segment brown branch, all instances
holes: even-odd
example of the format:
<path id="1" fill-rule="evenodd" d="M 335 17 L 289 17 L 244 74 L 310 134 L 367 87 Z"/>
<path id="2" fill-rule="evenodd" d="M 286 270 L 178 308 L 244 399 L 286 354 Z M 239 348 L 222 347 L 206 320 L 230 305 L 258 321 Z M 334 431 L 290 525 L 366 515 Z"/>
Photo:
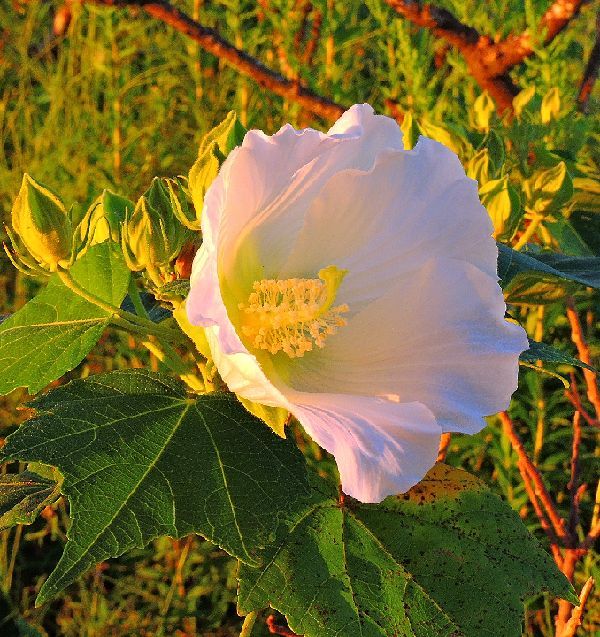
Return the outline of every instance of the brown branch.
<path id="1" fill-rule="evenodd" d="M 262 87 L 284 98 L 297 103 L 312 113 L 331 121 L 338 119 L 345 110 L 345 107 L 316 93 L 298 81 L 288 79 L 264 65 L 263 63 L 233 45 L 218 34 L 214 29 L 204 26 L 164 0 L 90 0 L 98 4 L 109 6 L 137 6 L 153 17 L 169 25 L 199 44 L 201 48 L 221 59 L 225 60 L 240 72 L 254 80 Z"/>
<path id="2" fill-rule="evenodd" d="M 569 299 L 567 303 L 566 313 L 570 324 L 572 333 L 571 338 L 577 349 L 580 360 L 588 365 L 592 366 L 591 352 L 584 335 L 580 319 L 575 307 L 573 299 Z M 583 368 L 583 373 L 587 388 L 587 395 L 590 402 L 594 406 L 596 420 L 600 419 L 600 392 L 597 381 L 596 373 L 588 369 Z"/>
<path id="3" fill-rule="evenodd" d="M 518 467 L 523 480 L 526 492 L 541 525 L 542 529 L 547 536 L 550 542 L 550 546 L 553 557 L 559 568 L 562 568 L 563 560 L 558 543 L 558 539 L 542 508 L 536 495 L 526 468 L 523 462 L 519 460 Z"/>
<path id="4" fill-rule="evenodd" d="M 600 10 L 596 17 L 596 36 L 595 43 L 590 54 L 580 87 L 577 100 L 579 108 L 582 112 L 586 113 L 588 109 L 589 99 L 600 70 Z"/>
<path id="5" fill-rule="evenodd" d="M 570 546 L 572 540 L 565 529 L 565 521 L 560 515 L 543 481 L 541 474 L 528 455 L 521 439 L 516 431 L 514 424 L 506 412 L 500 412 L 499 417 L 503 427 L 503 431 L 510 441 L 513 449 L 518 455 L 520 464 L 533 483 L 536 495 L 539 499 L 545 511 L 552 526 L 554 532 L 565 546 Z"/>
<path id="6" fill-rule="evenodd" d="M 517 35 L 511 35 L 499 42 L 495 42 L 490 36 L 480 34 L 474 29 L 464 24 L 448 11 L 429 4 L 423 4 L 414 0 L 385 0 L 395 11 L 413 23 L 429 30 L 435 35 L 453 45 L 463 56 L 470 73 L 482 89 L 488 90 L 501 112 L 512 109 L 512 100 L 520 91 L 509 76 L 509 71 L 535 53 L 533 38 L 527 32 Z M 586 0 L 555 0 L 543 16 L 535 33 L 545 33 L 542 44 L 547 45 L 561 32 L 578 13 Z"/>
<path id="7" fill-rule="evenodd" d="M 600 538 L 600 522 L 596 522 L 592 527 L 581 545 L 584 549 L 588 549 L 592 547 L 596 541 Z"/>
<path id="8" fill-rule="evenodd" d="M 437 36 L 445 40 L 463 52 L 467 47 L 476 46 L 481 37 L 477 30 L 464 24 L 448 11 L 429 4 L 422 5 L 414 0 L 385 0 L 389 5 L 398 13 L 416 25 L 429 30 Z"/>
<path id="9" fill-rule="evenodd" d="M 547 46 L 566 28 L 573 18 L 577 16 L 582 6 L 588 0 L 555 0 L 544 14 L 536 30 L 536 34 L 545 34 L 541 44 Z M 513 68 L 535 53 L 534 40 L 529 32 L 525 32 L 518 35 L 512 35 L 496 45 L 500 54 L 498 62 L 505 72 Z"/>
<path id="10" fill-rule="evenodd" d="M 573 420 L 573 436 L 570 469 L 570 479 L 567 485 L 570 497 L 569 531 L 572 537 L 576 537 L 577 530 L 577 526 L 579 522 L 579 508 L 580 500 L 585 489 L 585 485 L 579 485 L 579 475 L 580 471 L 579 458 L 582 435 L 581 420 L 581 416 L 580 412 L 576 411 Z"/>

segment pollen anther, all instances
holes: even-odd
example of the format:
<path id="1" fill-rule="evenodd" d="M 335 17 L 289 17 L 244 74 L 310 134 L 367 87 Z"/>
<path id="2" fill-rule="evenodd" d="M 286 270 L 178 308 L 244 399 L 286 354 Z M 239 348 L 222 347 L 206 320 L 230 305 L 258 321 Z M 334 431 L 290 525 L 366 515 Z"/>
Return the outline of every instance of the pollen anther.
<path id="1" fill-rule="evenodd" d="M 332 307 L 337 291 L 347 271 L 339 269 L 335 266 L 330 266 L 319 271 L 319 279 L 297 278 L 279 280 L 275 279 L 265 279 L 256 281 L 246 303 L 240 303 L 242 333 L 255 348 L 266 350 L 273 355 L 282 351 L 291 358 L 297 358 L 312 350 L 314 345 L 320 348 L 324 347 L 326 338 L 336 333 L 339 327 L 345 326 L 348 321 L 341 315 L 349 311 L 348 305 L 344 304 Z"/>

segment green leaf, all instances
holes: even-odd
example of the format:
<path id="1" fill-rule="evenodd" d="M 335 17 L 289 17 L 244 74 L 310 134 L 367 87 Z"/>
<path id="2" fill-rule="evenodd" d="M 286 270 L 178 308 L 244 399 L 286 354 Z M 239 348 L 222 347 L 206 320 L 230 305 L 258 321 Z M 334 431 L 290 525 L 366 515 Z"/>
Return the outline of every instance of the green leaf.
<path id="1" fill-rule="evenodd" d="M 64 477 L 62 492 L 69 498 L 72 522 L 62 559 L 40 591 L 37 604 L 45 602 L 97 562 L 144 545 L 159 535 L 181 536 L 198 532 L 239 558 L 257 565 L 259 550 L 268 544 L 281 520 L 308 492 L 304 459 L 292 441 L 280 439 L 262 423 L 246 412 L 233 395 L 209 394 L 194 400 L 187 398 L 184 386 L 172 378 L 138 370 L 98 375 L 65 385 L 37 399 L 32 405 L 40 413 L 8 437 L 0 459 L 36 460 L 57 467 Z"/>
<path id="2" fill-rule="evenodd" d="M 420 483 L 402 496 L 392 497 L 377 505 L 365 505 L 347 498 L 341 501 L 323 488 L 306 507 L 302 517 L 268 549 L 262 569 L 240 565 L 239 609 L 245 613 L 270 605 L 285 614 L 292 630 L 307 637 L 451 637 L 520 637 L 524 596 L 544 590 L 575 602 L 573 589 L 546 552 L 528 532 L 516 513 L 476 478 L 463 471 L 437 464 Z"/>
<path id="3" fill-rule="evenodd" d="M 487 210 L 493 222 L 496 235 L 505 235 L 510 237 L 514 232 L 521 219 L 521 208 L 519 196 L 517 192 L 509 182 L 506 175 L 503 179 L 488 180 L 479 190 L 479 194 L 482 204 Z"/>
<path id="4" fill-rule="evenodd" d="M 47 479 L 28 470 L 17 474 L 5 474 L 0 477 L 0 531 L 19 524 L 31 524 L 37 517 L 44 507 L 56 501 L 60 493 L 60 484 L 56 481 Z"/>
<path id="5" fill-rule="evenodd" d="M 517 305 L 529 305 L 552 304 L 570 294 L 574 294 L 577 289 L 577 284 L 554 277 L 556 276 L 547 275 L 537 272 L 532 273 L 523 273 L 516 276 L 504 289 L 505 299 L 507 303 Z"/>
<path id="6" fill-rule="evenodd" d="M 529 182 L 525 184 L 526 189 L 530 189 L 529 206 L 537 212 L 542 213 L 560 210 L 573 196 L 573 181 L 567 170 L 566 163 L 563 160 L 551 168 L 536 173 Z"/>
<path id="7" fill-rule="evenodd" d="M 538 273 L 543 277 L 549 275 L 555 277 L 573 281 L 592 288 L 600 289 L 600 258 L 594 257 L 572 257 L 560 254 L 548 252 L 518 252 L 503 244 L 498 244 L 499 253 L 498 260 L 498 276 L 500 277 L 502 286 L 506 287 L 513 278 L 522 273 Z"/>
<path id="8" fill-rule="evenodd" d="M 573 357 L 550 345 L 529 339 L 529 349 L 523 352 L 520 356 L 520 360 L 525 362 L 534 363 L 538 361 L 557 364 L 564 364 L 587 369 L 596 372 L 597 370 L 578 359 Z"/>
<path id="9" fill-rule="evenodd" d="M 582 211 L 575 211 L 569 218 L 569 223 L 589 251 L 596 256 L 600 256 L 600 214 L 592 212 Z"/>
<path id="10" fill-rule="evenodd" d="M 80 363 L 97 342 L 110 320 L 110 314 L 72 292 L 60 281 L 57 275 L 53 275 L 45 289 L 21 309 L 0 325 L 0 394 L 6 394 L 18 387 L 27 387 L 30 393 L 36 393 Z M 71 269 L 72 276 L 83 288 L 101 299 L 118 307 L 125 296 L 130 276 L 118 248 L 109 241 L 92 247 Z"/>
<path id="11" fill-rule="evenodd" d="M 176 280 L 169 282 L 164 285 L 158 290 L 161 295 L 169 296 L 170 295 L 179 296 L 184 298 L 187 297 L 190 291 L 190 279 L 176 279 Z"/>
<path id="12" fill-rule="evenodd" d="M 491 164 L 491 174 L 496 177 L 504 165 L 506 156 L 503 138 L 491 128 L 486 137 L 483 141 L 481 147 L 483 148 L 487 148 L 490 162 Z"/>

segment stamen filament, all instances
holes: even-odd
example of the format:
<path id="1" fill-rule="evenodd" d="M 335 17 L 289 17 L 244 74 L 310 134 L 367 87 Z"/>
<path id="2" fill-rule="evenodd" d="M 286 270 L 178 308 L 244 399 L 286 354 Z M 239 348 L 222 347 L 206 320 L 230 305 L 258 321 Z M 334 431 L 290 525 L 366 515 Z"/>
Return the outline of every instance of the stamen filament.
<path id="1" fill-rule="evenodd" d="M 319 279 L 265 279 L 255 282 L 247 303 L 240 303 L 239 308 L 242 312 L 242 334 L 249 339 L 254 348 L 266 350 L 274 355 L 281 350 L 291 358 L 297 358 L 312 350 L 314 345 L 320 348 L 324 347 L 326 338 L 336 333 L 339 327 L 346 325 L 348 321 L 340 315 L 349 311 L 348 304 L 343 304 L 332 307 L 338 289 L 347 271 L 339 269 L 335 266 L 330 266 L 319 271 Z"/>

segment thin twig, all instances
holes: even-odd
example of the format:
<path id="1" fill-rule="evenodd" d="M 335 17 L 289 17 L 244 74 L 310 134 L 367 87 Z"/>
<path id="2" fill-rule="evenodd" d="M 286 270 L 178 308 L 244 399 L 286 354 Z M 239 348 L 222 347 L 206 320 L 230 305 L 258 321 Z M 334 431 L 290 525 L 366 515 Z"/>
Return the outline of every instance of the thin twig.
<path id="1" fill-rule="evenodd" d="M 570 466 L 571 471 L 568 485 L 570 500 L 569 531 L 572 537 L 576 537 L 576 531 L 579 520 L 579 504 L 581 496 L 583 492 L 579 484 L 579 475 L 580 471 L 579 460 L 581 441 L 582 437 L 581 418 L 580 412 L 576 411 L 573 420 L 573 435 L 571 459 Z M 581 485 L 584 489 L 586 485 Z"/>
<path id="2" fill-rule="evenodd" d="M 536 495 L 526 468 L 523 462 L 519 460 L 518 466 L 528 497 L 540 522 L 542 529 L 546 534 L 550 542 L 550 546 L 553 557 L 560 569 L 562 567 L 563 559 L 558 544 L 558 539 L 542 508 Z"/>
<path id="3" fill-rule="evenodd" d="M 556 535 L 566 547 L 570 545 L 570 538 L 565 529 L 565 521 L 560 515 L 544 483 L 540 472 L 529 457 L 509 415 L 505 412 L 501 412 L 499 415 L 503 428 L 505 434 L 509 439 L 522 464 L 525 471 L 532 481 L 534 486 L 536 496 L 538 497 L 546 513 Z"/>
<path id="4" fill-rule="evenodd" d="M 164 0 L 90 0 L 98 4 L 109 6 L 137 6 L 153 17 L 161 21 L 190 38 L 206 51 L 226 61 L 243 74 L 251 78 L 264 88 L 284 98 L 297 103 L 312 113 L 328 120 L 336 120 L 346 110 L 344 106 L 318 94 L 298 81 L 288 79 L 266 66 L 262 62 L 236 47 L 218 34 L 215 30 L 196 21 L 180 10 Z"/>
<path id="5" fill-rule="evenodd" d="M 570 617 L 561 634 L 556 637 L 575 637 L 578 628 L 582 622 L 582 618 L 585 607 L 595 583 L 594 577 L 589 577 L 581 591 L 579 605 L 573 609 Z"/>
<path id="6" fill-rule="evenodd" d="M 591 366 L 592 364 L 590 348 L 585 338 L 581 322 L 572 298 L 567 301 L 566 313 L 571 327 L 571 338 L 577 349 L 578 355 L 581 361 Z M 587 388 L 587 395 L 590 402 L 594 408 L 596 420 L 600 419 L 600 392 L 597 381 L 596 373 L 591 370 L 583 368 L 583 373 Z"/>
<path id="7" fill-rule="evenodd" d="M 596 39 L 588 60 L 580 86 L 577 100 L 580 110 L 586 114 L 588 110 L 589 100 L 600 70 L 600 10 L 596 17 Z"/>

